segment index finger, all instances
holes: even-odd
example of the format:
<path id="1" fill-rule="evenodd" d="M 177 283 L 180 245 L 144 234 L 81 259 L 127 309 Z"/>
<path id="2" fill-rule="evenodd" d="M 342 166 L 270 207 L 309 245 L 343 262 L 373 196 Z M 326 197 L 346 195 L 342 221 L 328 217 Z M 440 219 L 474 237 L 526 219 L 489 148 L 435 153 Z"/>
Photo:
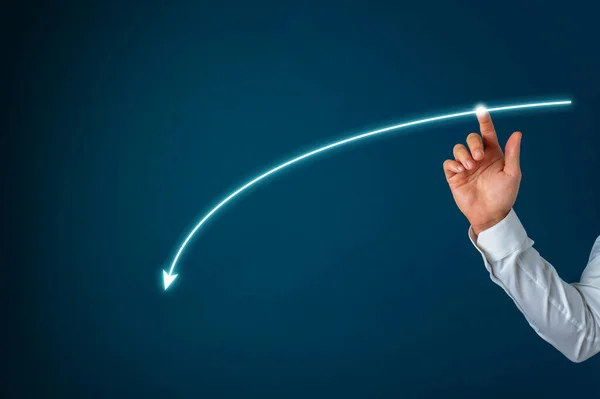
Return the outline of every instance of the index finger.
<path id="1" fill-rule="evenodd" d="M 492 146 L 499 147 L 499 144 L 495 129 L 490 115 L 487 109 L 481 106 L 476 109 L 476 114 L 480 125 L 480 129 L 483 139 L 485 147 Z"/>

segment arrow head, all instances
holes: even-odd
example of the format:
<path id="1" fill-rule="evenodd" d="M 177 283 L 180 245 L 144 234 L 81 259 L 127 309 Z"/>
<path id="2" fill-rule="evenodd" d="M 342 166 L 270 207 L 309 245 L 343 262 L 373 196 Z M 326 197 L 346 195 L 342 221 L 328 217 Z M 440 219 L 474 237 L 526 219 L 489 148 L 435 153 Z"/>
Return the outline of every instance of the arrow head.
<path id="1" fill-rule="evenodd" d="M 165 291 L 172 283 L 178 275 L 177 274 L 173 275 L 170 274 L 163 270 L 163 275 L 164 287 Z"/>

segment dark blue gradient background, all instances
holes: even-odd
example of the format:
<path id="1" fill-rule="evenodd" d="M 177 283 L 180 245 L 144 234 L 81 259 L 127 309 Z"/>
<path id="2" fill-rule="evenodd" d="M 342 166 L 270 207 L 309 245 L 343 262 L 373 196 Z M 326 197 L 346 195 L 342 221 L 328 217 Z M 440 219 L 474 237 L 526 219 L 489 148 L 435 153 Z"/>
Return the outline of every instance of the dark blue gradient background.
<path id="1" fill-rule="evenodd" d="M 502 146 L 514 129 L 523 131 L 522 186 L 515 208 L 539 252 L 555 266 L 566 281 L 577 282 L 600 230 L 599 77 L 597 10 L 574 2 L 420 2 L 412 5 L 393 2 L 231 2 L 129 5 L 73 2 L 24 3 L 5 12 L 10 101 L 6 153 L 7 183 L 19 188 L 4 197 L 13 202 L 6 220 L 18 222 L 5 242 L 19 257 L 4 263 L 4 296 L 15 322 L 6 322 L 8 397 L 101 398 L 433 398 L 450 397 L 473 398 L 600 396 L 599 357 L 574 365 L 534 333 L 506 293 L 493 283 L 467 235 L 468 223 L 455 206 L 442 172 L 442 161 L 452 156 L 452 147 L 478 128 L 474 117 L 384 135 L 320 155 L 269 178 L 220 210 L 193 241 L 178 264 L 179 277 L 170 291 L 162 291 L 161 273 L 193 225 L 226 195 L 252 177 L 296 155 L 347 136 L 425 116 L 468 109 L 481 102 L 491 106 L 572 97 L 574 105 L 567 109 L 496 114 L 495 121 Z"/>

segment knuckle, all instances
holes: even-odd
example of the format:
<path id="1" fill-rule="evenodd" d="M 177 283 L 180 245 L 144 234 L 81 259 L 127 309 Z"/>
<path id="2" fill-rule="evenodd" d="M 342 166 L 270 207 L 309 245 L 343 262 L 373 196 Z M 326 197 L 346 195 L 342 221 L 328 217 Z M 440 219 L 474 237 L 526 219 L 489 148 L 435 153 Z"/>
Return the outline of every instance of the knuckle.
<path id="1" fill-rule="evenodd" d="M 490 134 L 495 132 L 495 129 L 492 123 L 486 123 L 481 126 L 481 132 L 485 134 Z"/>
<path id="2" fill-rule="evenodd" d="M 457 161 L 453 159 L 447 159 L 444 163 L 444 167 L 452 167 Z"/>
<path id="3" fill-rule="evenodd" d="M 467 142 L 471 142 L 472 143 L 477 144 L 481 141 L 481 137 L 479 134 L 475 133 L 470 133 L 467 137 Z"/>
<path id="4" fill-rule="evenodd" d="M 518 171 L 512 173 L 511 176 L 515 179 L 519 181 L 522 179 L 522 173 L 519 169 Z"/>

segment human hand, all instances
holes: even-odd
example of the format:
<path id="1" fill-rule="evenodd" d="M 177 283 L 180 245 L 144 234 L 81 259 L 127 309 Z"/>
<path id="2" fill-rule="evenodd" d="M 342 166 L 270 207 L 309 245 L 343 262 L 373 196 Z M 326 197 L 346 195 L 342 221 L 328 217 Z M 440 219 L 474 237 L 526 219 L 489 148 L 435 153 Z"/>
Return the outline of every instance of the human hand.
<path id="1" fill-rule="evenodd" d="M 455 145 L 453 152 L 455 160 L 447 159 L 443 164 L 445 175 L 455 201 L 458 207 L 471 224 L 473 230 L 476 235 L 500 222 L 508 215 L 516 200 L 522 175 L 520 168 L 520 147 L 522 136 L 521 132 L 514 132 L 507 141 L 505 148 L 506 156 L 502 152 L 491 118 L 487 110 L 478 107 L 477 116 L 480 125 L 481 135 L 474 133 L 469 134 L 466 139 L 469 150 L 462 144 Z"/>

